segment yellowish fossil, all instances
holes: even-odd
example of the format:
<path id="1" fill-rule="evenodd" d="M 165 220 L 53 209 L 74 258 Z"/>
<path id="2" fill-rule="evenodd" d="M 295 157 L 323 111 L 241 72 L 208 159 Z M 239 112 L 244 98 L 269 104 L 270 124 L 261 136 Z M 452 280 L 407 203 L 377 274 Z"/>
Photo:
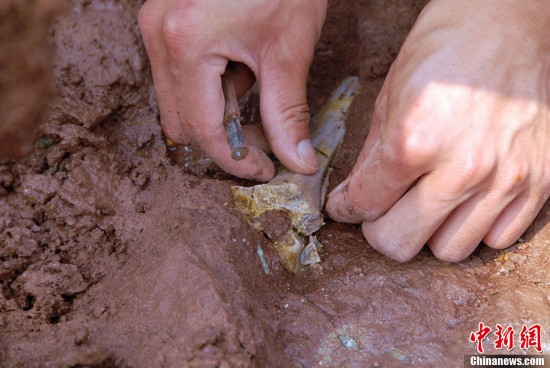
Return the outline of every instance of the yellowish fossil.
<path id="1" fill-rule="evenodd" d="M 345 122 L 350 105 L 359 86 L 358 77 L 347 77 L 333 93 L 318 116 L 312 121 L 312 142 L 316 150 L 319 166 L 318 171 L 312 175 L 297 174 L 282 167 L 276 176 L 268 183 L 251 187 L 233 186 L 232 190 L 236 206 L 245 214 L 250 224 L 262 232 L 270 239 L 278 253 L 286 269 L 291 272 L 297 272 L 300 268 L 320 261 L 318 252 L 320 244 L 313 234 L 323 225 L 323 217 L 321 211 L 326 191 L 332 158 L 342 141 L 345 133 Z"/>

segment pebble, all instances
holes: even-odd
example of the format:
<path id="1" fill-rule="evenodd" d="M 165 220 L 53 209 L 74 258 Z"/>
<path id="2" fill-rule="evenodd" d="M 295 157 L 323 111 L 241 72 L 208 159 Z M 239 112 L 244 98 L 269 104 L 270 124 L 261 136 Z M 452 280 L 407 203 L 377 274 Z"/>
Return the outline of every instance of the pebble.
<path id="1" fill-rule="evenodd" d="M 346 285 L 350 284 L 351 280 L 351 279 L 349 275 L 347 275 L 343 278 L 342 282 L 343 280 L 344 285 Z"/>
<path id="2" fill-rule="evenodd" d="M 507 273 L 512 271 L 516 269 L 514 262 L 507 260 L 503 264 L 502 263 L 501 270 L 499 271 Z"/>
<path id="3" fill-rule="evenodd" d="M 352 338 L 347 336 L 342 335 L 340 336 L 339 336 L 342 346 L 349 349 L 353 349 L 357 347 L 357 345 L 356 341 Z"/>
<path id="4" fill-rule="evenodd" d="M 314 243 L 309 243 L 303 250 L 301 254 L 300 255 L 300 263 L 303 265 L 312 265 L 320 262 L 320 258 L 315 245 Z"/>
<path id="5" fill-rule="evenodd" d="M 74 342 L 76 345 L 80 345 L 79 346 L 87 343 L 89 336 L 89 331 L 85 328 L 78 330 L 75 335 Z"/>

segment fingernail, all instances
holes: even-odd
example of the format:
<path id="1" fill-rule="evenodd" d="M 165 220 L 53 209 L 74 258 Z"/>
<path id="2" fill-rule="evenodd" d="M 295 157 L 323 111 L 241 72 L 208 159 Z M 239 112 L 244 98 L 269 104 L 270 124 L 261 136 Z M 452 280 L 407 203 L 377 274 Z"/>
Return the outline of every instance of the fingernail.
<path id="1" fill-rule="evenodd" d="M 310 139 L 304 139 L 298 143 L 297 148 L 298 155 L 304 166 L 309 167 L 307 168 L 318 170 L 318 165 L 317 156 Z"/>

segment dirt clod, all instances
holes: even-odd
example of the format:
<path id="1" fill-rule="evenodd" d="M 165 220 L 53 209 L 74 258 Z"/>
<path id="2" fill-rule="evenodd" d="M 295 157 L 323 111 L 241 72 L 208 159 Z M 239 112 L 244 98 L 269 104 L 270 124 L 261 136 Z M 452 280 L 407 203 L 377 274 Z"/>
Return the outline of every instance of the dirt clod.
<path id="1" fill-rule="evenodd" d="M 290 241 L 290 233 L 292 230 L 292 221 L 290 212 L 286 210 L 281 209 L 279 210 L 269 210 L 262 213 L 259 218 L 259 221 L 261 228 L 269 239 L 275 242 L 285 243 Z"/>

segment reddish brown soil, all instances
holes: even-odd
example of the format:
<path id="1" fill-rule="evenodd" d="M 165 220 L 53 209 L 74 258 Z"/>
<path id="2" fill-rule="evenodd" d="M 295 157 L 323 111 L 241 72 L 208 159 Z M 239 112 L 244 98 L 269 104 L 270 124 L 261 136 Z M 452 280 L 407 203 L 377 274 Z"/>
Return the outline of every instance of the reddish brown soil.
<path id="1" fill-rule="evenodd" d="M 39 132 L 38 148 L 27 158 L 0 166 L 0 367 L 340 367 L 462 366 L 463 355 L 476 352 L 468 337 L 480 321 L 494 328 L 496 324 L 519 326 L 540 323 L 544 330 L 543 347 L 550 350 L 549 203 L 524 236 L 525 242 L 501 252 L 482 247 L 466 261 L 454 265 L 439 261 L 426 250 L 406 265 L 391 261 L 368 246 L 357 226 L 328 222 L 317 235 L 324 246 L 321 265 L 295 277 L 284 272 L 269 242 L 250 227 L 232 204 L 230 187 L 236 181 L 210 168 L 197 177 L 166 157 L 148 65 L 135 20 L 139 6 L 133 1 L 73 0 L 72 9 L 57 20 L 50 36 L 57 49 L 53 72 L 58 97 Z M 348 137 L 335 162 L 332 186 L 348 174 L 367 133 L 374 98 L 393 59 L 424 1 L 394 0 L 332 1 L 311 74 L 309 92 L 314 113 L 324 98 L 346 75 L 359 74 L 363 87 L 350 113 Z M 484 345 L 493 353 L 490 337 Z M 38 96 L 29 92 L 29 100 Z"/>
<path id="2" fill-rule="evenodd" d="M 0 3 L 0 133 L 2 140 L 0 146 L 0 158 L 18 158 L 32 151 L 35 138 L 33 133 L 37 125 L 41 122 L 49 103 L 51 95 L 50 80 L 50 71 L 53 51 L 48 41 L 48 31 L 54 16 L 61 8 L 61 3 L 54 0 L 5 0 Z"/>

